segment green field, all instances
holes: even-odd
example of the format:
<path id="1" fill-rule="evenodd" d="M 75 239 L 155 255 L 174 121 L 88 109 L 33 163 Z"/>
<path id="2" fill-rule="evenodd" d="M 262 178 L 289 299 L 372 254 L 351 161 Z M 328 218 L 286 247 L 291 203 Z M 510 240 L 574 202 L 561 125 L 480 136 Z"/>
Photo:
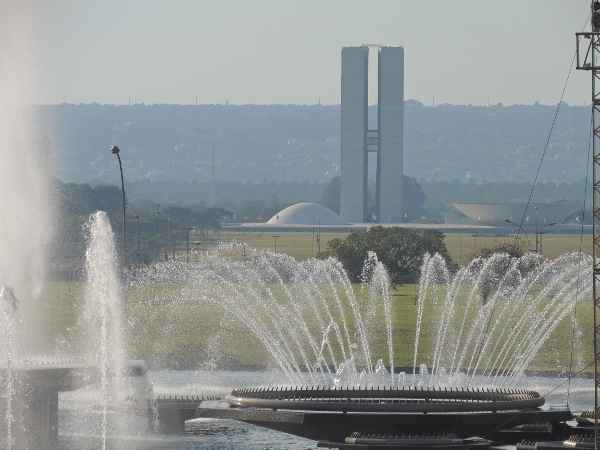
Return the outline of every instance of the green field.
<path id="1" fill-rule="evenodd" d="M 262 250 L 270 250 L 285 253 L 298 259 L 305 259 L 316 256 L 319 250 L 324 251 L 327 249 L 327 243 L 331 240 L 337 238 L 345 238 L 349 233 L 320 233 L 320 243 L 312 232 L 280 232 L 274 233 L 270 232 L 266 233 L 260 232 L 224 232 L 222 238 L 225 240 L 236 241 L 245 243 L 250 247 Z"/>
<path id="2" fill-rule="evenodd" d="M 278 252 L 286 253 L 299 259 L 306 259 L 316 255 L 319 246 L 312 232 L 281 232 L 277 233 L 249 232 L 224 232 L 221 239 L 243 242 L 252 248 L 273 250 L 276 248 Z M 471 234 L 447 234 L 445 239 L 448 250 L 453 260 L 462 265 L 469 261 L 484 248 L 493 246 L 506 242 L 513 242 L 512 236 L 495 236 Z M 558 235 L 548 234 L 543 236 L 543 252 L 545 256 L 552 258 L 566 252 L 578 250 L 580 245 L 580 236 L 576 234 L 564 234 Z M 334 238 L 345 238 L 348 233 L 329 233 L 321 232 L 320 237 L 320 249 L 323 251 L 327 249 L 327 243 Z M 524 249 L 535 249 L 535 235 L 522 235 L 521 244 Z M 585 235 L 583 241 L 583 251 L 591 251 L 591 236 Z"/>

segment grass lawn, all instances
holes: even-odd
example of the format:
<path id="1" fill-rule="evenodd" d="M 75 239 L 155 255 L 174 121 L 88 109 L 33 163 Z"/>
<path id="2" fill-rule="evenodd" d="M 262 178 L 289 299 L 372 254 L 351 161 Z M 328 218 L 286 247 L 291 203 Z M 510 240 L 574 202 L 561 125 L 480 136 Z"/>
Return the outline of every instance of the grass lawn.
<path id="1" fill-rule="evenodd" d="M 238 232 L 226 232 L 222 234 L 224 240 L 231 240 L 245 243 L 250 247 L 262 250 L 269 250 L 273 251 L 276 247 L 277 252 L 285 253 L 298 259 L 305 259 L 316 256 L 320 247 L 321 251 L 326 250 L 329 241 L 336 238 L 345 238 L 349 233 L 320 233 L 320 244 L 311 232 Z"/>
<path id="2" fill-rule="evenodd" d="M 462 265 L 467 263 L 484 248 L 489 248 L 507 242 L 514 242 L 513 236 L 494 236 L 463 234 L 447 234 L 445 239 L 448 250 L 453 260 Z M 580 246 L 580 235 L 576 234 L 544 234 L 542 241 L 542 251 L 545 256 L 553 258 L 565 253 L 573 251 L 578 251 Z M 522 248 L 533 250 L 535 249 L 535 235 L 523 235 L 521 241 Z M 582 243 L 583 250 L 591 253 L 591 235 L 584 235 Z"/>

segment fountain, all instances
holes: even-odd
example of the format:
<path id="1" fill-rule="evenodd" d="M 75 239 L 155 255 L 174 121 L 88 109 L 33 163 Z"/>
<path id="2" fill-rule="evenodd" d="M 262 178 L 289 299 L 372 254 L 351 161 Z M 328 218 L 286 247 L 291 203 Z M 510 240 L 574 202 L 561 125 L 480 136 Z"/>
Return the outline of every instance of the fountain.
<path id="1" fill-rule="evenodd" d="M 0 144 L 2 155 L 0 162 L 0 183 L 4 212 L 0 225 L 0 324 L 1 329 L 0 360 L 2 415 L 4 419 L 0 423 L 0 439 L 7 448 L 34 448 L 51 444 L 53 434 L 50 413 L 45 421 L 37 412 L 42 405 L 49 405 L 53 402 L 50 386 L 55 384 L 52 376 L 47 384 L 43 382 L 29 384 L 35 375 L 24 367 L 23 354 L 46 351 L 45 329 L 39 313 L 38 303 L 42 297 L 46 272 L 47 253 L 52 232 L 50 186 L 48 150 L 37 144 L 30 118 L 34 80 L 32 42 L 32 5 L 27 2 L 4 2 L 0 22 L 0 40 L 2 47 L 0 54 Z M 17 312 L 16 303 L 19 298 Z"/>
<path id="2" fill-rule="evenodd" d="M 337 445 L 380 445 L 380 434 L 411 430 L 419 439 L 404 435 L 387 438 L 407 447 L 414 440 L 441 447 L 464 445 L 466 436 L 477 435 L 501 441 L 514 442 L 498 433 L 502 429 L 541 421 L 553 424 L 553 433 L 561 429 L 560 423 L 572 416 L 568 410 L 540 410 L 545 400 L 538 392 L 524 388 L 526 370 L 559 324 L 591 290 L 590 258 L 570 253 L 552 261 L 532 254 L 517 259 L 501 254 L 476 259 L 453 274 L 439 255 L 425 255 L 415 307 L 416 329 L 410 361 L 400 358 L 402 343 L 395 334 L 392 290 L 386 269 L 372 252 L 367 257 L 360 286 L 353 285 L 340 262 L 334 259 L 298 261 L 281 254 L 246 251 L 243 261 L 211 254 L 198 263 L 157 264 L 130 278 L 131 285 L 142 285 L 149 280 L 184 285 L 177 301 L 222 308 L 227 316 L 240 322 L 262 345 L 284 380 L 281 385 L 235 388 L 222 403 L 220 391 L 196 410 L 203 397 L 193 393 L 156 396 L 163 410 L 178 422 L 195 413 L 197 417 L 229 417 Z M 92 374 L 86 382 L 98 381 L 88 413 L 99 418 L 93 442 L 103 449 L 113 447 L 129 424 L 122 418 L 131 412 L 130 392 L 124 380 L 127 367 L 122 320 L 122 296 L 112 231 L 106 214 L 99 212 L 90 217 L 86 258 L 87 284 L 81 327 L 85 332 L 83 359 L 33 356 L 48 349 L 36 304 L 43 295 L 47 252 L 53 228 L 47 150 L 34 145 L 27 108 L 32 102 L 33 64 L 30 58 L 31 4 L 5 5 L 0 23 L 0 95 L 1 188 L 6 213 L 0 223 L 0 351 L 2 415 L 0 441 L 4 449 L 47 449 L 57 447 L 59 391 L 74 389 L 73 368 Z M 443 437 L 422 440 L 434 430 Z M 135 366 L 145 374 L 145 364 Z M 149 410 L 142 402 L 142 414 Z"/>
<path id="3" fill-rule="evenodd" d="M 117 256 L 114 244 L 112 229 L 106 213 L 97 212 L 91 216 L 87 227 L 88 235 L 88 245 L 86 253 L 86 269 L 87 277 L 84 312 L 82 316 L 87 348 L 87 353 L 92 360 L 90 366 L 98 368 L 100 388 L 98 392 L 101 409 L 101 436 L 102 450 L 106 449 L 109 428 L 108 417 L 109 409 L 117 408 L 126 401 L 127 393 L 124 377 L 126 365 L 126 359 L 122 333 L 122 314 L 123 304 L 119 276 L 117 272 Z"/>
<path id="4" fill-rule="evenodd" d="M 361 284 L 353 285 L 339 262 L 334 259 L 297 261 L 285 255 L 248 250 L 243 260 L 211 253 L 193 264 L 161 263 L 142 270 L 129 280 L 131 287 L 171 285 L 178 288 L 157 291 L 158 298 L 146 300 L 148 312 L 157 305 L 183 309 L 182 314 L 201 304 L 224 310 L 224 319 L 240 322 L 261 344 L 282 376 L 282 384 L 235 389 L 223 404 L 207 403 L 198 408 L 197 417 L 229 417 L 315 439 L 343 440 L 348 430 L 372 433 L 410 429 L 423 433 L 453 430 L 460 438 L 475 433 L 495 438 L 499 422 L 506 427 L 540 421 L 552 422 L 559 431 L 559 423 L 572 416 L 568 410 L 541 411 L 545 399 L 535 392 L 525 389 L 527 368 L 561 321 L 571 313 L 577 302 L 589 298 L 589 256 L 571 253 L 550 261 L 533 254 L 516 259 L 502 254 L 478 259 L 452 273 L 439 255 L 425 255 L 415 304 L 416 326 L 413 351 L 409 359 L 396 350 L 407 346 L 394 336 L 395 302 L 385 268 L 372 253 L 365 263 Z M 519 410 L 518 420 L 514 420 L 514 410 Z"/>
<path id="5" fill-rule="evenodd" d="M 451 277 L 443 260 L 439 255 L 425 256 L 419 288 L 417 321 L 414 354 L 414 371 L 417 366 L 423 309 L 437 302 L 441 309 L 441 316 L 435 335 L 435 343 L 429 364 L 431 368 L 431 382 L 437 384 L 476 383 L 479 375 L 493 385 L 516 385 L 540 349 L 563 319 L 569 316 L 577 302 L 590 297 L 591 291 L 591 257 L 577 253 L 571 253 L 552 260 L 545 260 L 537 254 L 526 255 L 521 258 L 512 258 L 505 254 L 495 254 L 488 258 L 477 258 Z"/>
<path id="6" fill-rule="evenodd" d="M 590 266 L 589 257 L 575 253 L 548 261 L 535 254 L 513 259 L 504 253 L 473 260 L 469 265 L 451 273 L 440 255 L 425 255 L 416 302 L 416 332 L 411 360 L 399 360 L 394 348 L 401 344 L 394 335 L 391 287 L 386 270 L 373 253 L 366 261 L 361 285 L 353 285 L 339 262 L 334 259 L 298 261 L 285 255 L 257 252 L 247 260 L 236 260 L 216 255 L 208 256 L 201 262 L 188 265 L 162 263 L 138 275 L 131 285 L 177 280 L 183 287 L 175 302 L 201 303 L 224 309 L 227 316 L 238 321 L 260 342 L 289 385 L 355 386 L 360 387 L 380 386 L 493 387 L 518 388 L 527 369 L 553 331 L 572 311 L 577 302 L 589 297 L 591 287 L 587 270 Z"/>
<path id="7" fill-rule="evenodd" d="M 434 430 L 466 437 L 473 434 L 496 439 L 498 423 L 506 427 L 542 421 L 558 424 L 572 416 L 568 410 L 543 411 L 544 398 L 535 392 L 524 389 L 526 370 L 558 325 L 571 314 L 577 302 L 590 297 L 589 257 L 574 252 L 549 261 L 536 254 L 513 258 L 505 254 L 495 254 L 488 258 L 478 258 L 452 274 L 440 255 L 425 255 L 416 302 L 416 333 L 411 367 L 397 368 L 389 277 L 374 253 L 369 255 L 363 271 L 363 283 L 357 287 L 352 285 L 340 263 L 335 259 L 299 261 L 281 254 L 258 253 L 246 260 L 238 261 L 214 256 L 177 274 L 189 281 L 184 297 L 218 305 L 247 328 L 264 346 L 287 382 L 283 385 L 235 389 L 224 404 L 217 407 L 213 404 L 198 409 L 198 417 L 229 417 L 315 439 L 340 442 L 352 431 L 383 433 L 406 429 L 427 433 Z M 518 420 L 514 420 L 514 411 L 519 411 Z M 369 414 L 379 414 L 375 422 Z"/>
<path id="8" fill-rule="evenodd" d="M 3 383 L 2 408 L 6 433 L 0 439 L 5 449 L 50 449 L 56 447 L 58 435 L 58 391 L 72 390 L 82 383 L 89 384 L 99 379 L 98 398 L 94 401 L 101 409 L 100 431 L 100 448 L 107 449 L 108 433 L 120 429 L 115 424 L 126 426 L 122 420 L 109 423 L 109 412 L 118 411 L 122 414 L 128 405 L 127 400 L 131 398 L 124 382 L 127 367 L 121 333 L 121 308 L 120 283 L 116 268 L 116 256 L 111 228 L 105 213 L 99 212 L 91 217 L 87 228 L 88 236 L 88 249 L 86 254 L 87 284 L 84 311 L 81 318 L 81 328 L 85 331 L 80 343 L 88 348 L 79 356 L 60 357 L 56 355 L 37 354 L 23 344 L 28 341 L 22 339 L 28 317 L 21 318 L 21 303 L 10 287 L 0 286 L 0 323 L 2 334 L 2 344 L 0 348 L 0 371 Z"/>

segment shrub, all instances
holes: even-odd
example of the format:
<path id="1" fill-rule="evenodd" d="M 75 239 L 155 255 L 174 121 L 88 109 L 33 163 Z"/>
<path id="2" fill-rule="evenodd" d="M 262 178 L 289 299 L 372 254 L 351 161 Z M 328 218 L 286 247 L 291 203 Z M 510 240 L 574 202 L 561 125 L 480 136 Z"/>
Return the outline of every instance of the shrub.
<path id="1" fill-rule="evenodd" d="M 328 243 L 329 253 L 338 258 L 342 262 L 352 281 L 360 281 L 363 265 L 369 251 L 375 252 L 388 271 L 391 281 L 395 284 L 410 282 L 414 282 L 418 279 L 424 253 L 434 254 L 438 253 L 444 256 L 450 267 L 455 267 L 452 263 L 444 241 L 444 234 L 433 230 L 418 230 L 395 227 L 387 227 L 377 226 L 371 227 L 368 231 L 354 232 L 344 239 L 334 239 Z"/>

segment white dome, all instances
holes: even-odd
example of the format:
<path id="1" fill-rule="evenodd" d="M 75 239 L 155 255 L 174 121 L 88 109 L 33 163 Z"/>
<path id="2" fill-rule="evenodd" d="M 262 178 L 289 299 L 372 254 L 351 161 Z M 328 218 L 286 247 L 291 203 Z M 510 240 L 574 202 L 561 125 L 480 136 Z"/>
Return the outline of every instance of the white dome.
<path id="1" fill-rule="evenodd" d="M 273 216 L 267 223 L 270 225 L 321 225 L 325 226 L 338 225 L 347 225 L 340 216 L 333 211 L 317 203 L 302 202 L 289 206 Z"/>

